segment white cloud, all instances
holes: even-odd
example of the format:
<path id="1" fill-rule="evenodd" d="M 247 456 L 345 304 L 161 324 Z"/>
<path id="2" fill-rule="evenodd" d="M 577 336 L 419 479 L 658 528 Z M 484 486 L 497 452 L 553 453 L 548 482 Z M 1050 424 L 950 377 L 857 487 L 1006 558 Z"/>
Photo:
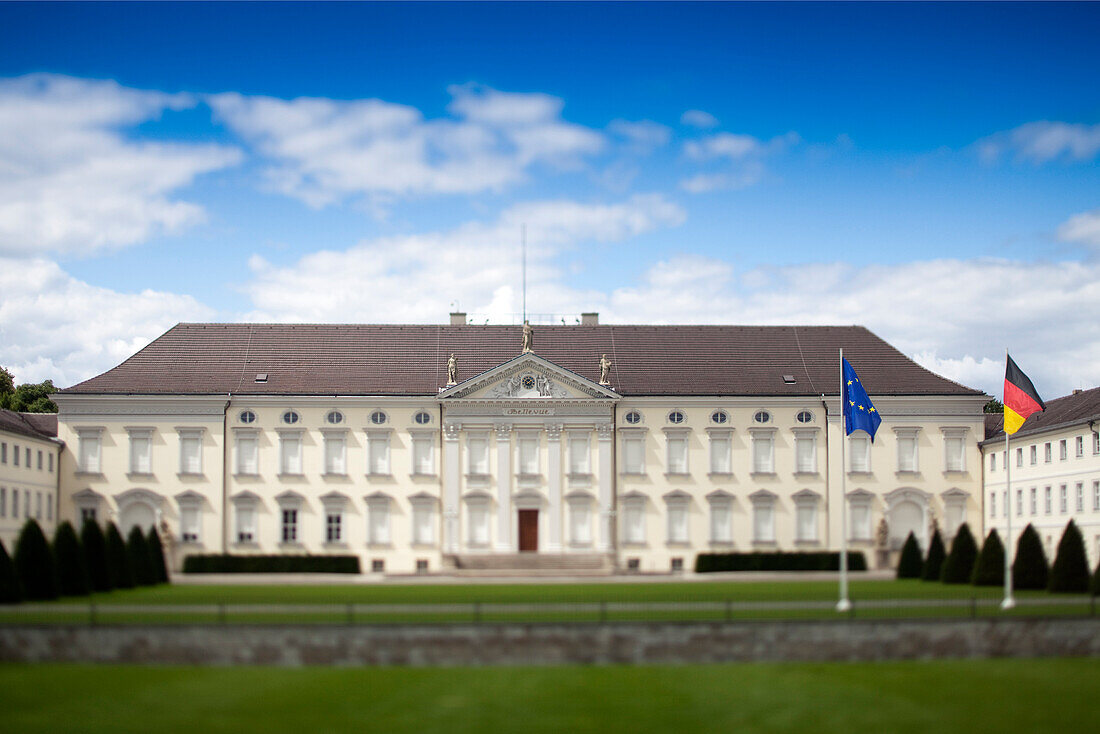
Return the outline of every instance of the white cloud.
<path id="1" fill-rule="evenodd" d="M 718 190 L 746 188 L 757 183 L 765 177 L 767 170 L 762 161 L 767 156 L 779 153 L 800 142 L 801 137 L 792 131 L 765 141 L 754 136 L 723 132 L 684 143 L 684 154 L 688 159 L 704 163 L 718 161 L 724 165 L 723 170 L 702 172 L 681 180 L 679 184 L 680 188 L 690 193 L 703 193 Z"/>
<path id="2" fill-rule="evenodd" d="M 716 126 L 720 123 L 715 116 L 707 112 L 700 110 L 694 109 L 685 111 L 682 115 L 680 119 L 681 124 L 699 128 L 711 128 Z"/>
<path id="3" fill-rule="evenodd" d="M 521 225 L 527 225 L 529 303 L 538 303 L 541 311 L 564 312 L 577 304 L 601 300 L 599 292 L 578 292 L 565 285 L 553 259 L 560 253 L 587 242 L 609 243 L 622 241 L 661 227 L 678 226 L 685 218 L 682 208 L 658 195 L 643 195 L 615 204 L 595 205 L 566 201 L 533 202 L 510 207 L 494 223 L 469 223 L 450 231 L 368 240 L 345 251 L 324 251 L 311 254 L 288 266 L 277 267 L 256 256 L 250 263 L 254 278 L 245 288 L 257 310 L 248 317 L 254 320 L 301 321 L 338 321 L 437 322 L 455 300 L 468 312 L 487 313 L 501 319 L 519 310 L 519 297 L 512 287 L 520 281 L 519 242 Z"/>
<path id="4" fill-rule="evenodd" d="M 690 193 L 704 193 L 717 190 L 742 189 L 754 185 L 760 181 L 766 173 L 765 167 L 758 161 L 749 161 L 739 166 L 736 171 L 708 174 L 699 174 L 680 181 L 679 186 L 684 190 Z"/>
<path id="5" fill-rule="evenodd" d="M 626 140 L 633 151 L 644 155 L 667 144 L 671 135 L 671 131 L 668 127 L 649 120 L 633 121 L 617 119 L 608 124 L 608 131 Z"/>
<path id="6" fill-rule="evenodd" d="M 563 100 L 548 95 L 508 93 L 473 84 L 451 86 L 450 118 L 427 119 L 415 108 L 376 99 L 345 101 L 315 98 L 282 99 L 226 93 L 207 98 L 216 115 L 273 162 L 266 175 L 273 188 L 317 208 L 351 198 L 407 197 L 435 194 L 467 194 L 500 190 L 524 180 L 532 165 L 572 168 L 605 146 L 602 134 L 562 119 Z"/>
<path id="7" fill-rule="evenodd" d="M 148 290 L 130 295 L 90 285 L 71 276 L 54 263 L 46 260 L 0 258 L 0 364 L 11 370 L 19 382 L 51 379 L 60 387 L 65 387 L 116 366 L 179 321 L 211 320 L 215 313 L 189 296 Z"/>
<path id="8" fill-rule="evenodd" d="M 1036 121 L 983 138 L 974 144 L 983 161 L 992 162 L 1010 154 L 1016 161 L 1028 161 L 1039 164 L 1055 160 L 1070 162 L 1092 160 L 1100 150 L 1100 124 L 1091 125 L 1053 121 Z"/>
<path id="9" fill-rule="evenodd" d="M 170 196 L 202 174 L 238 162 L 240 152 L 221 146 L 127 140 L 120 130 L 158 117 L 162 112 L 194 106 L 191 96 L 125 88 L 112 81 L 86 80 L 46 74 L 34 74 L 0 81 L 0 254 L 29 256 L 48 252 L 82 254 L 138 243 L 161 231 L 174 232 L 204 220 L 202 207 Z"/>
<path id="10" fill-rule="evenodd" d="M 1059 226 L 1057 233 L 1060 240 L 1070 242 L 1078 242 L 1088 245 L 1100 247 L 1100 208 L 1088 212 L 1078 213 Z"/>

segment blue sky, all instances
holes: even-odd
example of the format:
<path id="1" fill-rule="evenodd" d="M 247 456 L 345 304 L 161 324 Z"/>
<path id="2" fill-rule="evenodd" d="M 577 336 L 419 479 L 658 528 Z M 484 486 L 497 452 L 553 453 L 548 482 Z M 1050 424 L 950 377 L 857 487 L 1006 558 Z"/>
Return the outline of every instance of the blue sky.
<path id="1" fill-rule="evenodd" d="M 1100 83 L 1100 4 L 727 4 L 723 3 L 101 4 L 6 3 L 0 7 L 0 359 L 21 378 L 69 384 L 113 366 L 178 320 L 381 321 L 443 322 L 452 302 L 484 319 L 509 322 L 519 307 L 518 228 L 530 232 L 529 311 L 562 315 L 598 309 L 604 322 L 862 323 L 932 369 L 976 387 L 998 392 L 1006 346 L 1045 395 L 1100 384 Z"/>

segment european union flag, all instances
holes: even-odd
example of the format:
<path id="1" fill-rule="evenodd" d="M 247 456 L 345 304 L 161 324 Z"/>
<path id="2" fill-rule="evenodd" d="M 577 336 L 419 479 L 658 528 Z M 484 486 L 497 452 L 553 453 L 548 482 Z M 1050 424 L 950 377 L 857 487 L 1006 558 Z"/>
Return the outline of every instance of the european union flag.
<path id="1" fill-rule="evenodd" d="M 864 430 L 870 435 L 873 443 L 875 434 L 881 422 L 881 418 L 854 370 L 847 359 L 843 359 L 842 368 L 843 377 L 842 392 L 842 403 L 846 435 L 850 435 L 854 431 L 860 429 Z"/>

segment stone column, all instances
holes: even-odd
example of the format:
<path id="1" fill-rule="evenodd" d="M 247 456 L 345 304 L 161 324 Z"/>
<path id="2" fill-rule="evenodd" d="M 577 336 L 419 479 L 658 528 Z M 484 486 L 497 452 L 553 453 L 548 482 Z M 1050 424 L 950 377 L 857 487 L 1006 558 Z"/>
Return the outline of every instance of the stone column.
<path id="1" fill-rule="evenodd" d="M 498 508 L 497 521 L 498 527 L 495 547 L 495 551 L 507 553 L 515 550 L 511 537 L 512 493 L 512 474 L 511 461 L 512 453 L 511 436 L 512 426 L 508 424 L 496 424 L 494 427 L 496 434 L 497 468 L 496 476 L 497 486 L 497 502 Z"/>
<path id="2" fill-rule="evenodd" d="M 549 503 L 549 513 L 548 522 L 549 526 L 547 550 L 552 553 L 560 553 L 562 549 L 562 474 L 561 469 L 562 457 L 561 446 L 562 424 L 546 424 L 546 430 L 548 443 L 547 462 L 547 472 Z"/>
<path id="3" fill-rule="evenodd" d="M 598 490 L 599 518 L 596 541 L 596 547 L 601 552 L 610 552 L 612 548 L 614 513 L 613 505 L 614 495 L 613 454 L 614 450 L 613 435 L 613 423 L 597 424 L 598 456 Z"/>
<path id="4" fill-rule="evenodd" d="M 443 547 L 445 553 L 455 554 L 459 549 L 459 490 L 460 468 L 459 445 L 459 423 L 450 422 L 445 424 L 443 428 L 444 474 L 443 509 L 444 538 Z"/>

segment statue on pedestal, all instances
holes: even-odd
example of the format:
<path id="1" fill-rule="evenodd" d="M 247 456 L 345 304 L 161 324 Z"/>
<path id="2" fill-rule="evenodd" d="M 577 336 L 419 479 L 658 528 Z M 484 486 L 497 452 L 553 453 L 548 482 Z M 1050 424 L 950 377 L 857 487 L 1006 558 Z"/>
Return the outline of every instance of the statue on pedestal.
<path id="1" fill-rule="evenodd" d="M 456 357 L 454 353 L 451 353 L 448 360 L 447 364 L 448 380 L 447 385 L 452 386 L 457 384 L 457 369 L 458 365 Z"/>
<path id="2" fill-rule="evenodd" d="M 522 353 L 531 352 L 533 348 L 533 330 L 529 323 L 529 321 L 525 320 L 523 325 L 522 340 Z"/>
<path id="3" fill-rule="evenodd" d="M 600 377 L 599 384 L 605 386 L 609 385 L 609 373 L 612 363 L 605 352 L 599 361 L 600 373 Z"/>

